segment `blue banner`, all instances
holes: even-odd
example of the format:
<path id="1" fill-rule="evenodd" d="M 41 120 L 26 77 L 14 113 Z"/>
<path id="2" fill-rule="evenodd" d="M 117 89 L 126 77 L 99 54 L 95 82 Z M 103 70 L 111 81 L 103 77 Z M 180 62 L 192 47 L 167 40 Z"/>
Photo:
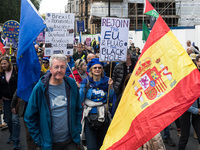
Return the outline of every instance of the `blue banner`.
<path id="1" fill-rule="evenodd" d="M 85 30 L 84 25 L 84 21 L 82 20 L 78 20 L 77 23 L 77 28 L 78 32 L 84 32 Z"/>

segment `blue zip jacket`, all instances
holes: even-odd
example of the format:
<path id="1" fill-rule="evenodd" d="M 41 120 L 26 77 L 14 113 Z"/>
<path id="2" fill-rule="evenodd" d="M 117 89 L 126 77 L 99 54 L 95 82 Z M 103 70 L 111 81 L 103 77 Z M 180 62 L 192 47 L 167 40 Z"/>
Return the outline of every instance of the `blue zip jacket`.
<path id="1" fill-rule="evenodd" d="M 101 102 L 106 103 L 107 101 L 108 88 L 109 86 L 108 82 L 109 78 L 107 76 L 103 76 L 100 81 L 98 85 L 92 80 L 94 79 L 89 76 L 87 78 L 83 80 L 80 84 L 80 88 L 79 92 L 80 94 L 81 104 L 84 101 L 85 97 L 86 96 L 86 98 L 91 100 L 95 102 Z M 112 91 L 110 88 L 109 93 L 109 103 L 112 103 L 113 99 L 114 92 L 113 88 Z M 89 80 L 90 84 L 90 86 L 86 94 L 86 88 L 87 80 Z M 97 110 L 95 106 L 90 112 L 91 113 L 97 113 Z"/>
<path id="2" fill-rule="evenodd" d="M 49 80 L 51 76 L 50 72 L 40 79 L 38 83 L 35 86 L 33 90 L 30 98 L 28 104 L 24 117 L 24 119 L 31 135 L 35 143 L 39 146 L 44 150 L 51 150 L 52 148 L 52 126 L 51 117 L 50 104 L 48 90 Z M 66 87 L 66 93 L 68 101 L 68 116 L 69 120 L 68 121 L 69 133 L 72 140 L 79 145 L 80 144 L 81 122 L 82 112 L 82 108 L 79 97 L 79 91 L 77 86 L 74 80 L 68 77 L 65 77 L 64 80 Z"/>

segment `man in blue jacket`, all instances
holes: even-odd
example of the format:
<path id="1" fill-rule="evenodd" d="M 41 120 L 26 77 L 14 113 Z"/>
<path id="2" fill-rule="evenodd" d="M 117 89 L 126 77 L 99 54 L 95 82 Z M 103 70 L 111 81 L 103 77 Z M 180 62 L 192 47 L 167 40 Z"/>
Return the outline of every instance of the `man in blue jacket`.
<path id="1" fill-rule="evenodd" d="M 71 150 L 77 150 L 80 142 L 81 125 L 82 107 L 79 98 L 79 91 L 77 86 L 74 80 L 65 76 L 66 66 L 67 60 L 66 56 L 60 54 L 56 54 L 51 56 L 50 61 L 50 72 L 41 78 L 34 88 L 30 98 L 28 104 L 24 118 L 30 133 L 35 143 L 40 147 L 45 150 L 64 150 L 62 149 Z"/>

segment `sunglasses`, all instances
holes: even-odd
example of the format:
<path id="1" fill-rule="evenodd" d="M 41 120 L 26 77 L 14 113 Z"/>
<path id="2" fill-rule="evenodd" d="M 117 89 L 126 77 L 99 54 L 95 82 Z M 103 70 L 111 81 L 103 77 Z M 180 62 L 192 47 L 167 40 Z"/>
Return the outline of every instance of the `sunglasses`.
<path id="1" fill-rule="evenodd" d="M 93 69 L 98 69 L 96 68 L 100 69 L 103 67 L 93 67 Z"/>
<path id="2" fill-rule="evenodd" d="M 43 64 L 48 64 L 50 62 L 43 62 Z"/>

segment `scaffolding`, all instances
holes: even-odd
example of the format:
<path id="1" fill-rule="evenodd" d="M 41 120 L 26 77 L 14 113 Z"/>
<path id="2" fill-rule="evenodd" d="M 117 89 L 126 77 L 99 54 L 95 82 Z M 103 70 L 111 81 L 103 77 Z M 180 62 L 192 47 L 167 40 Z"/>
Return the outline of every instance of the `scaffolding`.
<path id="1" fill-rule="evenodd" d="M 176 3 L 180 3 L 180 1 L 174 0 L 151 0 L 150 2 L 155 9 L 162 17 L 168 25 L 170 27 L 177 27 L 178 25 L 179 15 L 178 17 L 177 12 L 179 8 L 176 7 Z M 142 25 L 143 21 L 147 24 L 150 29 L 149 15 L 144 15 L 143 11 L 144 7 L 144 3 L 137 3 L 137 1 L 134 3 L 128 3 L 128 18 L 130 18 L 130 30 L 133 30 L 142 29 Z"/>

